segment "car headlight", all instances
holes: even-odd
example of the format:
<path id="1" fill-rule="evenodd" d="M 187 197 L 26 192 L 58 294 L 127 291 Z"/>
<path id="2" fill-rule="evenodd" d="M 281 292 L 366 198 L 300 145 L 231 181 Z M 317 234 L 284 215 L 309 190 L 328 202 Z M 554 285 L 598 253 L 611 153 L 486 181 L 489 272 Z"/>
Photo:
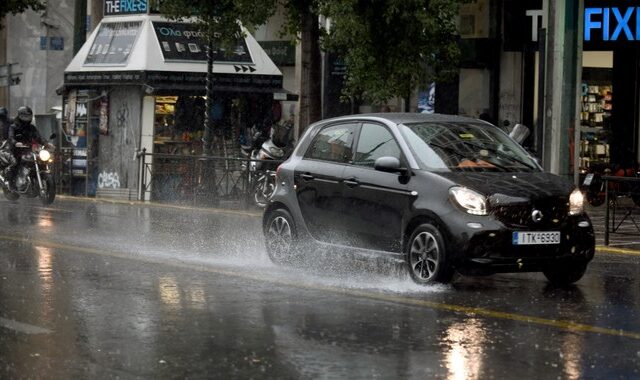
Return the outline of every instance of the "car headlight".
<path id="1" fill-rule="evenodd" d="M 581 214 L 584 210 L 584 195 L 579 189 L 575 189 L 571 194 L 569 198 L 569 214 L 572 215 Z"/>
<path id="2" fill-rule="evenodd" d="M 467 188 L 463 187 L 452 187 L 449 191 L 452 199 L 461 207 L 466 210 L 467 213 L 475 215 L 487 215 L 486 198 L 482 195 L 477 192 Z"/>
<path id="3" fill-rule="evenodd" d="M 50 152 L 44 149 L 42 150 L 40 150 L 39 155 L 40 160 L 46 162 L 51 158 L 51 156 Z"/>

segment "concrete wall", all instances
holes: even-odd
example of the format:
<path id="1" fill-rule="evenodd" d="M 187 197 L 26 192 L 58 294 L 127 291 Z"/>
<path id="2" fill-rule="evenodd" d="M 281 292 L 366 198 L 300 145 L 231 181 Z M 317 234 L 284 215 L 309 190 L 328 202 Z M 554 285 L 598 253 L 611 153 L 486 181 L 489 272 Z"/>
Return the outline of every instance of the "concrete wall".
<path id="1" fill-rule="evenodd" d="M 141 117 L 142 113 L 141 106 L 143 94 L 138 87 L 120 87 L 112 90 L 109 95 L 109 135 L 99 135 L 98 175 L 109 179 L 110 188 L 128 189 L 137 190 L 138 162 L 135 158 L 135 151 L 139 147 L 141 132 Z M 100 179 L 97 185 L 100 189 Z"/>
<path id="2" fill-rule="evenodd" d="M 521 122 L 522 112 L 522 94 L 523 88 L 522 57 L 522 53 L 518 52 L 503 52 L 501 55 L 500 87 L 499 104 L 499 124 L 508 119 L 511 126 Z"/>
<path id="3" fill-rule="evenodd" d="M 461 69 L 459 83 L 459 114 L 472 117 L 478 117 L 481 113 L 490 111 L 490 80 L 491 78 L 490 71 L 486 69 Z"/>
<path id="4" fill-rule="evenodd" d="M 48 0 L 46 11 L 42 14 L 30 11 L 14 16 L 7 16 L 6 21 L 7 42 L 6 59 L 8 63 L 19 63 L 13 70 L 22 73 L 20 84 L 11 87 L 11 109 L 12 115 L 20 105 L 30 105 L 36 114 L 46 114 L 51 113 L 51 107 L 61 105 L 61 97 L 54 92 L 63 82 L 63 71 L 73 56 L 73 26 L 74 0 Z M 40 49 L 41 37 L 62 37 L 64 41 L 64 50 Z"/>

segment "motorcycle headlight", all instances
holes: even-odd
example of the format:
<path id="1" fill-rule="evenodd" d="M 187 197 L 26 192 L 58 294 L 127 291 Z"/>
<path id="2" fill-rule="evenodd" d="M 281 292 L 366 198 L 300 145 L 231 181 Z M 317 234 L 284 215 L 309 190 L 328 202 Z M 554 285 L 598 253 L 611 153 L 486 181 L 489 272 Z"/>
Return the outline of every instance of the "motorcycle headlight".
<path id="1" fill-rule="evenodd" d="M 569 200 L 569 214 L 574 215 L 582 213 L 584 210 L 584 195 L 579 189 L 575 189 L 571 194 Z"/>
<path id="2" fill-rule="evenodd" d="M 467 188 L 463 187 L 452 187 L 449 191 L 451 197 L 461 208 L 465 209 L 467 213 L 475 215 L 487 215 L 486 198 L 482 195 L 477 192 Z"/>
<path id="3" fill-rule="evenodd" d="M 39 155 L 40 160 L 46 162 L 47 162 L 50 160 L 51 156 L 50 152 L 44 149 L 42 150 L 40 150 Z"/>

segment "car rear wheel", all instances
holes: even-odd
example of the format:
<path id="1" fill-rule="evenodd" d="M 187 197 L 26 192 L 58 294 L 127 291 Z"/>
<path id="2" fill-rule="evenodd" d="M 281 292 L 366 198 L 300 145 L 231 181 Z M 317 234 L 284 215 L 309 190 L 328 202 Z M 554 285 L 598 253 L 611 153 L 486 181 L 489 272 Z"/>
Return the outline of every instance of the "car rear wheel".
<path id="1" fill-rule="evenodd" d="M 281 264 L 286 262 L 290 259 L 297 240 L 297 235 L 295 225 L 293 219 L 288 211 L 284 209 L 278 209 L 271 212 L 267 220 L 265 227 L 265 237 L 266 249 L 269 257 L 274 263 Z"/>
<path id="2" fill-rule="evenodd" d="M 412 234 L 408 242 L 407 249 L 407 262 L 409 266 L 409 271 L 412 278 L 416 283 L 423 284 L 428 284 L 436 282 L 447 283 L 451 281 L 454 271 L 448 259 L 446 249 L 445 241 L 437 227 L 431 224 L 427 223 L 417 227 Z"/>
<path id="3" fill-rule="evenodd" d="M 560 286 L 564 286 L 572 284 L 578 281 L 582 278 L 586 271 L 586 264 L 582 263 L 582 264 L 565 265 L 544 270 L 543 272 L 545 276 L 553 285 Z"/>

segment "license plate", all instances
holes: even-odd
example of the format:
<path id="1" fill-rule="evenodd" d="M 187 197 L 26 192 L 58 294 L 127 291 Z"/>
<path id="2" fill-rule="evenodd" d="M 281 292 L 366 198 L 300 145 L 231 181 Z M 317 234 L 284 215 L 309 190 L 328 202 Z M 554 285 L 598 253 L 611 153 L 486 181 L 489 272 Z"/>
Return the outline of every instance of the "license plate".
<path id="1" fill-rule="evenodd" d="M 593 180 L 594 176 L 594 174 L 592 173 L 588 173 L 590 174 L 587 174 L 583 182 L 583 185 L 586 186 L 590 186 Z"/>
<path id="2" fill-rule="evenodd" d="M 560 244 L 560 231 L 552 231 L 550 232 L 513 232 L 512 237 L 512 245 L 541 245 L 556 244 Z"/>

